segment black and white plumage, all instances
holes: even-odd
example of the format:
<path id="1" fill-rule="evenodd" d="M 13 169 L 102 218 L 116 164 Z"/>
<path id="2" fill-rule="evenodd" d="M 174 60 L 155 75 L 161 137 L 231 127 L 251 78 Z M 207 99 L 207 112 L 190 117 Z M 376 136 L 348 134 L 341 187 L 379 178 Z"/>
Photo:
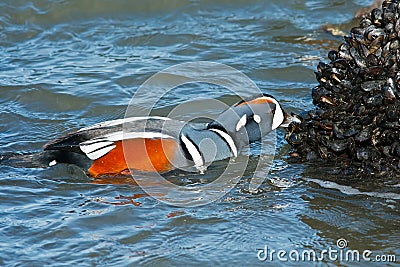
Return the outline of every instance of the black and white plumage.
<path id="1" fill-rule="evenodd" d="M 60 162 L 66 162 L 77 155 L 82 155 L 92 163 L 87 172 L 92 176 L 120 174 L 127 170 L 166 172 L 174 169 L 193 170 L 204 172 L 207 165 L 215 161 L 237 156 L 241 149 L 250 143 L 260 139 L 265 135 L 288 122 L 297 120 L 285 113 L 277 100 L 269 95 L 260 95 L 240 102 L 223 112 L 213 121 L 207 124 L 193 123 L 175 120 L 164 117 L 133 117 L 103 122 L 67 134 L 47 143 L 44 147 L 44 151 L 49 153 L 44 157 L 47 165 L 54 165 Z"/>

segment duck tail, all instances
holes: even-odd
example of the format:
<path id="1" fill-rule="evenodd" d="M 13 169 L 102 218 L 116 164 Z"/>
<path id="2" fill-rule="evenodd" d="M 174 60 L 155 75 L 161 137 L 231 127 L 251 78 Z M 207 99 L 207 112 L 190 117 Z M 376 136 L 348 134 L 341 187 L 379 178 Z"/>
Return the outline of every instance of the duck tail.
<path id="1" fill-rule="evenodd" d="M 0 154 L 0 165 L 4 165 L 13 167 L 18 168 L 44 168 L 55 165 L 59 163 L 64 163 L 75 164 L 81 167 L 86 167 L 86 162 L 85 158 L 81 155 L 76 153 L 63 151 L 56 151 L 44 151 L 33 153 L 22 154 L 10 152 Z"/>

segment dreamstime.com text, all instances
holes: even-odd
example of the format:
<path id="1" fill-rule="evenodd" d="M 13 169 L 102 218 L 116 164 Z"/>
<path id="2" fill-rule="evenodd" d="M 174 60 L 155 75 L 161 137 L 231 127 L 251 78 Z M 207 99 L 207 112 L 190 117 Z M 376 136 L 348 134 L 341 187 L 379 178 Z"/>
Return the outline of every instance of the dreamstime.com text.
<path id="1" fill-rule="evenodd" d="M 347 248 L 347 239 L 339 238 L 336 243 L 337 248 L 330 247 L 326 249 L 319 250 L 309 249 L 294 249 L 289 251 L 281 249 L 271 249 L 266 245 L 262 248 L 257 249 L 257 256 L 258 260 L 271 262 L 276 261 L 287 262 L 285 261 L 302 262 L 334 261 L 345 262 L 357 262 L 364 261 L 369 262 L 396 263 L 396 254 L 378 254 L 374 253 L 370 250 L 353 250 Z"/>

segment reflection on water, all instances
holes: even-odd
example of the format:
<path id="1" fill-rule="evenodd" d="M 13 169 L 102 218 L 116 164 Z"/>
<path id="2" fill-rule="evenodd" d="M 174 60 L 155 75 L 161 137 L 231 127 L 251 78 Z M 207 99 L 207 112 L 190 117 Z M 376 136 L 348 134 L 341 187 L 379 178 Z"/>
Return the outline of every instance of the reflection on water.
<path id="1" fill-rule="evenodd" d="M 255 81 L 262 90 L 277 97 L 289 112 L 298 112 L 312 107 L 310 90 L 316 83 L 313 72 L 319 60 L 325 60 L 328 51 L 338 45 L 342 39 L 326 31 L 323 25 L 332 25 L 340 31 L 347 32 L 352 25 L 351 19 L 358 8 L 371 4 L 368 0 L 348 1 L 234 1 L 162 1 L 152 2 L 117 0 L 111 3 L 106 1 L 1 1 L 0 6 L 0 152 L 37 152 L 45 142 L 66 132 L 98 122 L 122 117 L 133 93 L 150 75 L 178 63 L 202 60 L 227 64 L 241 71 Z M 306 165 L 292 164 L 287 161 L 288 148 L 283 139 L 283 132 L 278 132 L 277 153 L 270 172 L 257 194 L 248 192 L 252 164 L 257 161 L 257 147 L 253 148 L 249 168 L 237 186 L 221 199 L 200 208 L 179 208 L 169 206 L 147 195 L 129 178 L 92 180 L 77 166 L 61 165 L 46 169 L 17 169 L 1 165 L 0 194 L 0 265 L 41 266 L 58 262 L 70 265 L 219 265 L 258 264 L 257 249 L 266 246 L 278 250 L 336 248 L 336 239 L 347 239 L 349 249 L 371 250 L 375 253 L 399 254 L 399 181 L 373 181 L 367 177 L 361 180 L 334 179 Z M 229 92 L 212 86 L 197 85 L 174 93 L 158 103 L 156 114 L 164 115 L 181 102 L 207 97 L 222 100 L 230 104 L 236 101 Z M 168 179 L 181 185 L 202 184 L 214 178 L 226 162 L 211 166 L 205 175 L 170 173 Z M 186 118 L 200 115 L 198 109 Z M 211 108 L 207 108 L 206 115 L 216 113 Z M 344 262 L 344 266 L 366 264 Z"/>

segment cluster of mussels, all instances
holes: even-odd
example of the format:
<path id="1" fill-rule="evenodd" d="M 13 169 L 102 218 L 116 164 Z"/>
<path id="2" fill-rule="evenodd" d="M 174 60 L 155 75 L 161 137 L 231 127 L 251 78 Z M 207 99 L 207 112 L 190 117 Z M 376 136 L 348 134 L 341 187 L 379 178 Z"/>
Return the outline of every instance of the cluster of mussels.
<path id="1" fill-rule="evenodd" d="M 352 28 L 349 36 L 345 37 L 345 42 L 340 45 L 337 51 L 330 51 L 328 55 L 330 64 L 319 63 L 316 74 L 319 85 L 313 88 L 312 95 L 313 101 L 317 108 L 299 115 L 303 119 L 301 124 L 291 124 L 285 137 L 295 150 L 290 154 L 298 159 L 309 160 L 322 159 L 339 161 L 343 160 L 344 164 L 339 164 L 345 173 L 358 174 L 393 175 L 398 176 L 400 172 L 400 26 L 400 0 L 383 1 L 381 9 L 375 9 L 367 16 L 362 19 L 359 27 Z"/>

